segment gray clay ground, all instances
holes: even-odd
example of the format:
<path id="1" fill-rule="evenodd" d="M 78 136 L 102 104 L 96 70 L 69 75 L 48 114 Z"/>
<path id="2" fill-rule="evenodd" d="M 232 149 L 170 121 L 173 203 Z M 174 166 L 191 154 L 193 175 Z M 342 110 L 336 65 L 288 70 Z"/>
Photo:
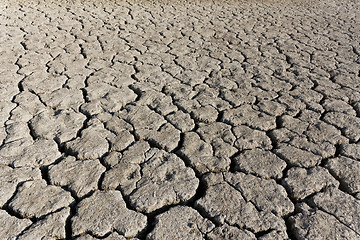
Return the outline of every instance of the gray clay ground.
<path id="1" fill-rule="evenodd" d="M 81 240 L 104 239 L 207 239 L 280 239 L 360 239 L 360 5 L 359 0 L 281 1 L 134 1 L 113 0 L 73 2 L 60 0 L 32 1 L 3 0 L 0 4 L 0 223 L 0 239 L 76 239 Z"/>

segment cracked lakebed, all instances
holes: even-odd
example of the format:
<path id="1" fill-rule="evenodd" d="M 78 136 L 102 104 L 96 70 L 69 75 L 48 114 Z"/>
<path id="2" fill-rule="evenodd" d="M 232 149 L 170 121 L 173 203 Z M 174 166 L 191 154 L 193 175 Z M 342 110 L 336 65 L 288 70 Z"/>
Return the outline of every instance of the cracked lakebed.
<path id="1" fill-rule="evenodd" d="M 300 1 L 296 2 L 260 1 L 91 1 L 8 1 L 0 2 L 1 55 L 0 104 L 0 239 L 148 239 L 360 239 L 360 39 L 360 3 L 356 1 Z"/>

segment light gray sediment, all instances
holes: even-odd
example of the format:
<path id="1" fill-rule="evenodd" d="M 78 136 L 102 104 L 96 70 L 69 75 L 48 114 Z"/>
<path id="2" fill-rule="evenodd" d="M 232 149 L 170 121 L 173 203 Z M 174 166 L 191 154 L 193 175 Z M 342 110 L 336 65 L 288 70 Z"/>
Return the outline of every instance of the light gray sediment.
<path id="1" fill-rule="evenodd" d="M 359 2 L 351 0 L 289 1 L 238 1 L 232 0 L 220 1 L 70 0 L 28 1 L 4 0 L 0 2 L 0 207 L 0 239 L 292 239 L 360 239 L 360 177 L 360 53 Z"/>

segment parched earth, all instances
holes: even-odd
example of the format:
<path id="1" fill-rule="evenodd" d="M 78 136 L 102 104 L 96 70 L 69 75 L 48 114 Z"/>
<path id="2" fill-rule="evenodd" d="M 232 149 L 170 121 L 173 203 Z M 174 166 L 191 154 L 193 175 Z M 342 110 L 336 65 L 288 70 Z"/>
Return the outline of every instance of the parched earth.
<path id="1" fill-rule="evenodd" d="M 360 4 L 359 0 L 283 1 L 125 1 L 120 0 L 86 1 L 7 1 L 0 2 L 0 124 L 0 239 L 76 239 L 80 240 L 103 239 L 257 239 L 261 240 L 284 239 L 360 239 Z"/>

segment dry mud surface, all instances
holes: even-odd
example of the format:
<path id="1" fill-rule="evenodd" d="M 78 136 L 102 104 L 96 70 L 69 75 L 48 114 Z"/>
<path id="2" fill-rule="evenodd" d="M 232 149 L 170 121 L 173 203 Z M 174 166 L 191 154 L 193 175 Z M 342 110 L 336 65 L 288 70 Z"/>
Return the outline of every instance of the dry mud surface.
<path id="1" fill-rule="evenodd" d="M 142 1 L 101 0 L 77 2 L 55 1 L 1 1 L 0 6 L 0 110 L 0 239 L 80 239 L 207 239 L 360 239 L 360 3 L 356 1 Z"/>

